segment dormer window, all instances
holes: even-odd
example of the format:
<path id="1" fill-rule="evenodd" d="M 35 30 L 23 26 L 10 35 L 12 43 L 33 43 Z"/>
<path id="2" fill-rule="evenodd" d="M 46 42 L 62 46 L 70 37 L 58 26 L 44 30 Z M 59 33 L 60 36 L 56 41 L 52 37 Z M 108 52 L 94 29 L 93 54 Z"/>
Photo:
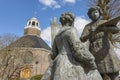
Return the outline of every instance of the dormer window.
<path id="1" fill-rule="evenodd" d="M 33 26 L 35 26 L 35 22 L 33 20 L 32 25 Z"/>

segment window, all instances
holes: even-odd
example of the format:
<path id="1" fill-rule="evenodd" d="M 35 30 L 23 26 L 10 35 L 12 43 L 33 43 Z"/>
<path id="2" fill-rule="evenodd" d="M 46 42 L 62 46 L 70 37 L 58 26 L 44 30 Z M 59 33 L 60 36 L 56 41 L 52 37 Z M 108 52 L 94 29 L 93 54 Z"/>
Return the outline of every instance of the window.
<path id="1" fill-rule="evenodd" d="M 36 24 L 38 28 L 38 23 L 36 23 Z"/>
<path id="2" fill-rule="evenodd" d="M 35 21 L 33 21 L 32 24 L 32 26 L 35 26 Z"/>
<path id="3" fill-rule="evenodd" d="M 31 64 L 33 60 L 33 56 L 32 52 L 28 51 L 26 51 L 24 56 L 23 59 L 25 64 Z"/>
<path id="4" fill-rule="evenodd" d="M 30 21 L 28 25 L 31 25 L 31 21 Z"/>

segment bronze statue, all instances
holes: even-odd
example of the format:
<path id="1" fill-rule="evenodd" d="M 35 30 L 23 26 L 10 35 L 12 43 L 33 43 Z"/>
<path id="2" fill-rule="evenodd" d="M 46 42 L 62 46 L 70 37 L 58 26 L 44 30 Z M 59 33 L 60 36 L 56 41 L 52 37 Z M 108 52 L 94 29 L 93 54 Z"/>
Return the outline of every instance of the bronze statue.
<path id="1" fill-rule="evenodd" d="M 115 24 L 114 24 L 115 22 L 116 24 L 116 20 L 120 19 L 120 17 L 116 18 L 112 20 L 113 19 L 106 21 L 108 20 L 102 20 L 100 19 L 101 11 L 99 7 L 93 7 L 95 8 L 91 8 L 88 10 L 88 14 L 89 18 L 93 21 L 92 22 L 86 25 L 84 29 L 80 38 L 80 40 L 83 42 L 87 42 L 85 41 L 89 40 L 89 51 L 94 55 L 96 64 L 97 64 L 98 70 L 101 74 L 104 79 L 104 75 L 105 75 L 109 76 L 111 80 L 116 80 L 118 75 L 119 75 L 120 66 L 120 62 L 113 48 L 112 41 L 111 43 L 110 36 L 113 34 L 115 34 L 119 32 L 119 30 Z M 113 24 L 112 24 L 108 22 L 112 22 L 114 23 Z"/>
<path id="2" fill-rule="evenodd" d="M 82 43 L 79 39 L 77 35 L 77 32 L 73 25 L 74 21 L 74 15 L 72 13 L 68 12 L 64 13 L 63 13 L 60 18 L 60 21 L 62 25 L 62 27 L 56 36 L 53 43 L 52 50 L 52 54 L 51 56 L 53 60 L 53 62 L 48 69 L 46 73 L 46 77 L 45 74 L 42 79 L 43 80 L 75 80 L 102 80 L 102 78 L 96 68 L 97 68 L 95 62 L 94 63 L 94 58 L 92 54 L 89 51 Z M 48 77 L 51 76 L 50 78 Z"/>

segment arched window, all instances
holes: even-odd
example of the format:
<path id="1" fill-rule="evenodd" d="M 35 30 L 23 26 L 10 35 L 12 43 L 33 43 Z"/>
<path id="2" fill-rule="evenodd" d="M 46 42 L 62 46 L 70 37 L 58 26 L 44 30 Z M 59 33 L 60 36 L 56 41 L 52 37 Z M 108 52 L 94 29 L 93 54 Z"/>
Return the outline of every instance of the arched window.
<path id="1" fill-rule="evenodd" d="M 35 21 L 33 21 L 32 24 L 32 26 L 35 26 Z"/>
<path id="2" fill-rule="evenodd" d="M 30 20 L 28 25 L 31 25 L 31 21 Z"/>
<path id="3" fill-rule="evenodd" d="M 36 24 L 38 28 L 38 23 L 36 23 Z"/>
<path id="4" fill-rule="evenodd" d="M 33 57 L 33 56 L 32 52 L 28 51 L 26 51 L 24 56 L 23 59 L 25 64 L 28 64 L 32 63 Z"/>
<path id="5" fill-rule="evenodd" d="M 30 72 L 31 74 L 30 68 L 23 68 L 21 72 L 21 78 L 30 78 Z"/>

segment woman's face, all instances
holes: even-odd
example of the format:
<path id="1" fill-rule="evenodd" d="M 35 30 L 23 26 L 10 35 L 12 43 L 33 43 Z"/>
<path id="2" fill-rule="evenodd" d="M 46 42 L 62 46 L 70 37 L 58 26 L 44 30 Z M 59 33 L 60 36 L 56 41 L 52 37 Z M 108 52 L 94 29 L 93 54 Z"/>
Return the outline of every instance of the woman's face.
<path id="1" fill-rule="evenodd" d="M 98 10 L 95 10 L 91 12 L 91 17 L 93 21 L 95 21 L 99 19 L 100 18 L 100 14 Z"/>

